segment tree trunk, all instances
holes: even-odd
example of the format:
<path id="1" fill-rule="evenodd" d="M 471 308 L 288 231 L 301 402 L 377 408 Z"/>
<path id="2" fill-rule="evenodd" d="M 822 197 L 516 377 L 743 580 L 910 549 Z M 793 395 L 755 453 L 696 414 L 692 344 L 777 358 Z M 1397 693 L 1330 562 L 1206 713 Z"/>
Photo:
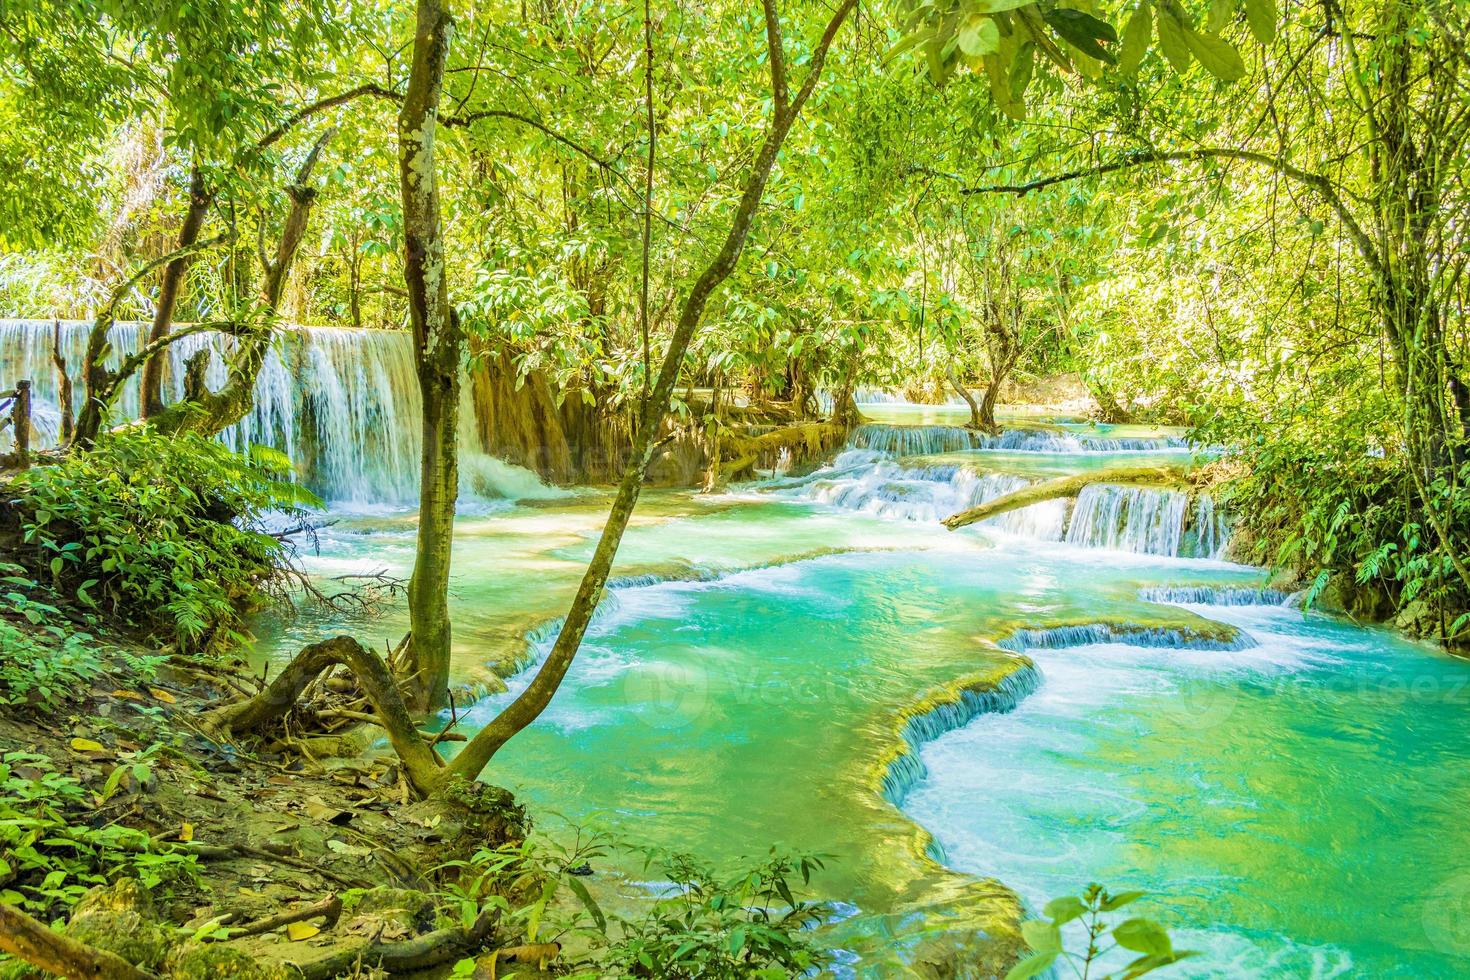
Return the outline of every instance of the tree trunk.
<path id="1" fill-rule="evenodd" d="M 1156 485 L 1178 484 L 1186 479 L 1191 469 L 1190 465 L 1165 465 L 1161 466 L 1126 466 L 1058 478 L 1034 484 L 952 515 L 941 522 L 949 529 L 953 530 L 1006 513 L 1052 499 L 1075 496 L 1088 486 L 1094 484 Z"/>
<path id="2" fill-rule="evenodd" d="M 155 314 L 149 333 L 144 343 L 153 343 L 162 339 L 171 330 L 179 293 L 193 253 L 184 253 L 168 263 L 163 272 Z M 206 185 L 202 171 L 196 164 L 191 171 L 189 194 L 189 207 L 179 235 L 178 249 L 187 249 L 198 241 L 213 195 Z M 140 404 L 143 418 L 149 418 L 163 411 L 162 388 L 165 360 L 156 356 L 143 365 L 141 379 Z"/>
<path id="3" fill-rule="evenodd" d="M 978 428 L 985 432 L 993 434 L 997 433 L 999 429 L 995 417 L 995 407 L 997 403 L 1000 390 L 1004 379 L 999 375 L 993 375 L 990 379 L 983 394 L 978 411 Z M 972 415 L 975 410 L 972 401 Z"/>
<path id="4" fill-rule="evenodd" d="M 252 409 L 257 378 L 273 339 L 278 318 L 277 311 L 293 263 L 306 232 L 317 192 L 308 182 L 324 148 L 337 131 L 331 127 L 319 137 L 286 191 L 291 202 L 273 260 L 266 261 L 261 278 L 261 299 L 265 314 L 263 321 L 237 331 L 237 346 L 230 359 L 226 383 L 215 393 L 204 384 L 204 369 L 212 355 L 207 348 L 193 355 L 186 369 L 184 400 L 151 418 L 155 427 L 164 432 L 193 432 L 212 437 L 239 421 Z"/>
<path id="5" fill-rule="evenodd" d="M 779 151 L 793 123 L 818 82 L 832 41 L 857 1 L 841 0 L 809 58 L 807 76 L 794 98 L 789 94 L 785 74 L 785 54 L 774 0 L 765 0 L 764 5 L 773 92 L 772 121 L 754 163 L 724 242 L 687 293 L 655 384 L 635 433 L 631 460 L 624 474 L 598 545 L 550 653 L 525 691 L 465 746 L 448 767 L 456 775 L 474 779 L 506 742 L 534 721 L 550 702 L 575 657 L 599 600 L 636 502 L 688 348 L 712 293 L 735 269 Z"/>
<path id="6" fill-rule="evenodd" d="M 59 437 L 61 445 L 67 445 L 72 441 L 76 427 L 73 403 L 73 385 L 68 365 L 60 350 L 61 327 L 60 320 L 55 320 L 53 327 L 52 361 L 56 370 L 58 397 L 60 412 L 60 428 Z"/>
<path id="7" fill-rule="evenodd" d="M 971 392 L 961 381 L 957 373 L 951 369 L 948 375 L 948 380 L 952 386 L 968 405 L 970 413 L 969 428 L 978 430 L 986 431 L 986 425 L 980 409 Z M 992 404 L 991 422 L 993 425 L 993 406 Z"/>
<path id="8" fill-rule="evenodd" d="M 445 63 L 453 29 L 452 18 L 439 0 L 419 0 L 412 63 L 408 86 L 398 119 L 400 181 L 405 239 L 405 276 L 422 404 L 421 485 L 416 557 L 408 591 L 412 638 L 407 664 L 411 707 L 423 712 L 446 704 L 451 645 L 448 588 L 458 484 L 457 435 L 464 340 L 456 317 L 450 308 L 441 227 L 434 144 Z"/>

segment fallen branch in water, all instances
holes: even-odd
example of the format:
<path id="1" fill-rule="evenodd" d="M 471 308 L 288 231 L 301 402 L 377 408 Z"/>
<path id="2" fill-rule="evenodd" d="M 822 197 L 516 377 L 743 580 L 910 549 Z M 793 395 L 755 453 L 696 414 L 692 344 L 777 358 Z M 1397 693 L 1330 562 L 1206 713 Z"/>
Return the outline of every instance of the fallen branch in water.
<path id="1" fill-rule="evenodd" d="M 1037 483 L 952 515 L 942 522 L 946 527 L 953 530 L 1015 510 L 1050 500 L 1075 496 L 1088 486 L 1096 484 L 1147 485 L 1176 484 L 1187 480 L 1192 467 L 1183 465 L 1126 466 L 1063 477 Z"/>

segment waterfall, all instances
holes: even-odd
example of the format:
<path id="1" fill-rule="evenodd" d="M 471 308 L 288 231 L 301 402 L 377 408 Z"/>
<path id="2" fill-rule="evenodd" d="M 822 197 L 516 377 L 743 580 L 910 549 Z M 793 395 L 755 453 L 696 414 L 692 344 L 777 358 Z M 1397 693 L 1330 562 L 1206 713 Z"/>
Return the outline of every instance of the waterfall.
<path id="1" fill-rule="evenodd" d="M 1022 628 L 1001 640 L 996 644 L 1003 649 L 1018 653 L 1039 649 L 1054 649 L 1103 644 L 1122 644 L 1127 646 L 1215 651 L 1239 651 L 1257 646 L 1255 639 L 1233 627 L 1223 624 L 1208 632 L 1188 627 L 1166 627 L 1124 623 L 1090 623 L 1048 628 Z"/>
<path id="2" fill-rule="evenodd" d="M 221 439 L 236 450 L 257 444 L 278 448 L 292 459 L 304 484 L 324 498 L 338 503 L 412 505 L 417 498 L 420 445 L 420 397 L 409 333 L 397 331 L 291 327 L 281 330 L 258 375 L 253 409 L 241 422 L 222 433 Z M 51 360 L 52 320 L 0 320 L 0 383 L 25 378 L 33 381 L 34 421 L 40 444 L 54 444 L 59 437 L 59 386 Z M 468 497 L 515 498 L 560 496 L 565 492 L 545 486 L 534 474 L 486 454 L 476 422 L 470 385 L 465 384 L 461 407 L 460 446 L 461 493 Z M 184 338 L 168 348 L 164 398 L 171 401 L 181 397 L 185 362 L 199 349 L 213 350 L 207 380 L 215 389 L 225 381 L 226 369 L 222 355 L 233 344 L 230 339 L 202 333 Z M 91 323 L 62 320 L 60 350 L 74 379 L 74 410 L 83 396 L 79 376 Z M 146 324 L 118 323 L 110 333 L 115 365 L 123 352 L 136 350 Z M 123 390 L 116 409 L 121 418 L 135 418 L 139 410 L 139 383 L 135 377 Z"/>
<path id="3" fill-rule="evenodd" d="M 851 449 L 841 453 L 831 465 L 798 482 L 791 492 L 827 505 L 890 519 L 920 522 L 937 522 L 952 514 L 1028 486 L 1029 479 L 1014 474 L 986 473 L 964 464 L 907 465 L 874 450 Z M 1056 500 L 1013 511 L 982 522 L 982 526 L 1041 540 L 1060 540 L 1066 522 L 1067 501 Z"/>
<path id="4" fill-rule="evenodd" d="M 1111 437 L 1100 434 L 1081 434 L 1037 428 L 1010 428 L 993 435 L 958 426 L 936 425 L 911 426 L 871 423 L 856 427 L 849 438 L 849 447 L 873 450 L 895 456 L 932 455 L 973 450 L 1000 450 L 1018 452 L 1059 453 L 1154 452 L 1191 448 L 1189 441 L 1179 436 L 1137 437 Z"/>
<path id="5" fill-rule="evenodd" d="M 1172 557 L 1220 557 L 1228 541 L 1228 526 L 1208 495 L 1201 494 L 1191 512 L 1187 493 L 1171 490 L 1096 484 L 1083 489 L 1069 515 L 1069 501 L 1060 499 L 1041 502 L 982 521 L 980 526 L 1038 540 L 1067 542 L 1082 547 L 1118 550 Z M 904 460 L 877 448 L 851 448 L 840 454 L 831 464 L 805 477 L 767 483 L 770 490 L 884 518 L 916 522 L 934 522 L 1028 486 L 1032 479 L 1012 473 L 985 472 L 982 460 L 967 462 Z M 900 446 L 903 439 L 942 441 L 955 431 L 971 435 L 967 430 L 938 427 L 874 427 L 862 427 L 882 430 L 872 441 Z M 906 433 L 896 440 L 889 438 L 893 432 Z"/>
<path id="6" fill-rule="evenodd" d="M 1229 540 L 1228 523 L 1208 494 L 1199 494 L 1191 516 L 1188 494 L 1180 491 L 1154 488 L 1092 484 L 1079 494 L 1066 535 L 1066 542 L 1081 546 L 1171 557 L 1219 558 L 1224 554 Z"/>
<path id="7" fill-rule="evenodd" d="M 1139 591 L 1139 598 L 1145 601 L 1164 604 L 1187 605 L 1210 605 L 1233 606 L 1264 605 L 1286 606 L 1291 598 L 1288 594 L 1276 589 L 1222 588 L 1203 586 L 1149 588 Z"/>
<path id="8" fill-rule="evenodd" d="M 923 744 L 967 725 L 980 715 L 1008 713 L 1039 687 L 1041 676 L 1034 663 L 1026 657 L 1016 657 L 998 680 L 988 679 L 925 698 L 919 707 L 907 712 L 899 730 L 901 745 L 884 770 L 881 779 L 881 794 L 895 806 L 901 807 L 910 789 L 929 774 L 918 752 Z"/>
<path id="9" fill-rule="evenodd" d="M 923 426 L 903 426 L 880 424 L 865 424 L 855 428 L 849 438 L 849 448 L 868 449 L 895 456 L 932 455 L 978 448 L 985 437 L 982 433 L 956 426 L 927 425 Z"/>
<path id="10" fill-rule="evenodd" d="M 1146 488 L 1095 484 L 1085 487 L 1078 497 L 1066 539 L 1070 543 L 1087 547 L 1171 556 L 1179 555 L 1188 500 L 1183 492 Z"/>

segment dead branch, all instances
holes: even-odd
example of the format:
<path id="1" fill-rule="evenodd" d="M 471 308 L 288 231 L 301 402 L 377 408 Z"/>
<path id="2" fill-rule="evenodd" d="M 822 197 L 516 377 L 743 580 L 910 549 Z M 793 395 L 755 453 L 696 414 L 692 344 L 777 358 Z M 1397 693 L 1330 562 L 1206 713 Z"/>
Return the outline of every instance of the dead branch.
<path id="1" fill-rule="evenodd" d="M 17 957 L 49 973 L 78 980 L 156 980 L 154 975 L 137 968 L 116 954 L 79 942 L 55 931 L 13 906 L 0 903 L 0 950 Z"/>

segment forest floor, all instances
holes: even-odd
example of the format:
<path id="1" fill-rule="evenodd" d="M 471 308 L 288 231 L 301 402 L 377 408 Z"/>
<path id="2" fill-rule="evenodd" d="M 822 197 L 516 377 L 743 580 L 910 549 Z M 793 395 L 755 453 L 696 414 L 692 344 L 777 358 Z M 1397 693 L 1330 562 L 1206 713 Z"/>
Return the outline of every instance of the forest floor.
<path id="1" fill-rule="evenodd" d="M 71 691 L 61 711 L 0 705 L 0 824 L 19 828 L 1 832 L 0 897 L 45 922 L 59 917 L 88 887 L 133 876 L 147 887 L 147 897 L 97 889 L 77 906 L 66 932 L 168 976 L 371 976 L 380 962 L 396 975 L 459 963 L 455 976 L 491 977 L 508 969 L 506 949 L 523 930 L 464 913 L 464 876 L 441 873 L 454 859 L 470 860 L 475 850 L 515 849 L 524 833 L 523 815 L 512 803 L 491 830 L 462 824 L 451 808 L 412 802 L 394 756 L 374 752 L 315 760 L 298 746 L 237 747 L 205 734 L 197 719 L 220 698 L 220 688 L 251 685 L 243 670 L 206 675 L 164 667 L 146 684 L 120 673 L 101 675 L 88 691 Z M 518 953 L 531 958 L 556 951 L 521 945 Z M 29 975 L 15 964 L 0 964 L 0 976 Z M 516 964 L 516 976 L 539 976 L 534 965 Z M 107 910 L 100 922 L 83 914 L 100 905 Z M 136 955 L 145 939 L 158 948 Z"/>

